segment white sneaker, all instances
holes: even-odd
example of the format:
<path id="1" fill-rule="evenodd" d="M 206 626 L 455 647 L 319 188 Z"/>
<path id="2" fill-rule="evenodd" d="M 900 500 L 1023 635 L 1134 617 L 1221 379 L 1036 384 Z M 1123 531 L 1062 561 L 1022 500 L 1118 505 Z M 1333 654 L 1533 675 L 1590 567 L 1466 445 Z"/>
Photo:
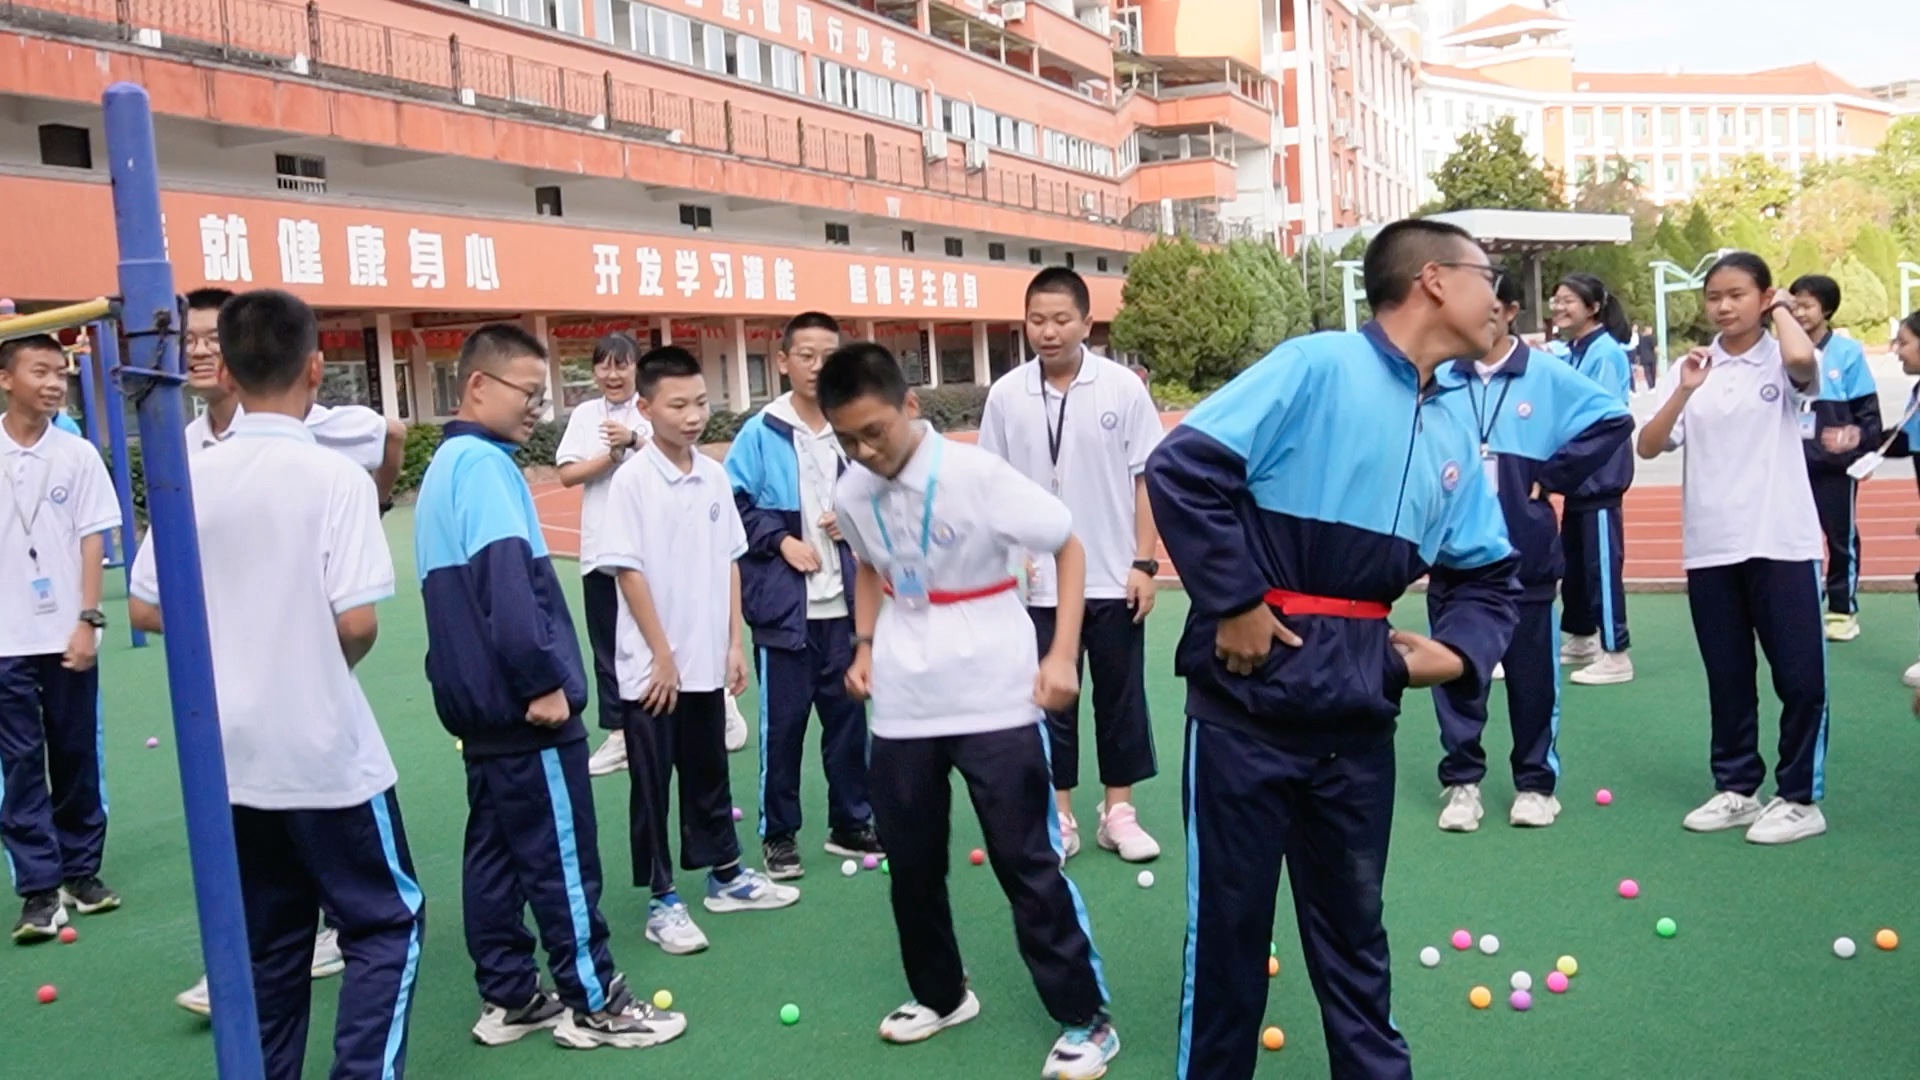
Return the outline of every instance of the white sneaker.
<path id="1" fill-rule="evenodd" d="M 1050 1051 L 1041 1075 L 1044 1080 L 1095 1080 L 1106 1075 L 1107 1066 L 1120 1050 L 1120 1041 L 1109 1020 L 1102 1018 L 1090 1027 L 1065 1029 Z"/>
<path id="2" fill-rule="evenodd" d="M 315 980 L 327 978 L 341 973 L 345 967 L 345 960 L 339 945 L 338 931 L 329 927 L 324 927 L 318 932 L 309 976 Z"/>
<path id="3" fill-rule="evenodd" d="M 1505 677 L 1504 667 L 1503 663 L 1497 663 L 1491 675 L 1492 681 L 1502 681 Z"/>
<path id="4" fill-rule="evenodd" d="M 1446 803 L 1439 817 L 1438 826 L 1443 831 L 1466 833 L 1476 831 L 1484 813 L 1479 784 L 1449 785 L 1443 792 Z"/>
<path id="5" fill-rule="evenodd" d="M 1768 845 L 1785 844 L 1823 834 L 1828 829 L 1823 812 L 1818 805 L 1793 802 L 1775 796 L 1767 805 L 1747 831 L 1746 838 L 1750 843 Z"/>
<path id="6" fill-rule="evenodd" d="M 776 883 L 757 870 L 742 866 L 739 874 L 730 882 L 721 882 L 710 872 L 707 877 L 707 891 L 704 903 L 708 912 L 725 913 L 754 910 L 774 910 L 790 906 L 800 900 L 801 892 L 797 887 Z"/>
<path id="7" fill-rule="evenodd" d="M 941 1031 L 976 1018 L 980 1010 L 980 1003 L 973 991 L 968 990 L 962 1002 L 949 1014 L 941 1016 L 929 1007 L 910 1001 L 884 1018 L 879 1029 L 880 1037 L 885 1041 L 896 1044 L 910 1044 L 926 1040 Z"/>
<path id="8" fill-rule="evenodd" d="M 729 753 L 738 752 L 745 747 L 748 737 L 748 726 L 734 697 L 729 694 L 724 696 L 726 712 L 725 739 L 725 748 Z"/>
<path id="9" fill-rule="evenodd" d="M 1511 825 L 1517 827 L 1543 828 L 1553 825 L 1562 807 L 1555 796 L 1537 792 L 1518 792 L 1508 818 Z"/>
<path id="10" fill-rule="evenodd" d="M 1071 813 L 1057 811 L 1057 817 L 1063 863 L 1079 853 L 1081 846 L 1077 820 Z"/>
<path id="11" fill-rule="evenodd" d="M 1825 622 L 1825 636 L 1828 641 L 1840 643 L 1853 641 L 1860 636 L 1861 630 L 1857 615 L 1827 614 Z"/>
<path id="12" fill-rule="evenodd" d="M 1576 636 L 1563 634 L 1560 661 L 1561 665 L 1578 665 L 1591 662 L 1599 658 L 1601 652 L 1599 635 Z"/>
<path id="13" fill-rule="evenodd" d="M 624 732 L 615 731 L 610 733 L 604 742 L 591 756 L 589 762 L 589 772 L 591 777 L 600 777 L 627 770 L 629 764 Z"/>
<path id="14" fill-rule="evenodd" d="M 1688 814 L 1683 820 L 1683 827 L 1693 832 L 1715 832 L 1752 825 L 1760 816 L 1763 809 L 1757 798 L 1725 791 L 1718 793 L 1704 804 Z"/>
<path id="15" fill-rule="evenodd" d="M 174 1000 L 176 1005 L 185 1010 L 203 1017 L 210 1017 L 211 1013 L 210 995 L 207 978 L 204 974 L 195 985 L 177 995 Z"/>
<path id="16" fill-rule="evenodd" d="M 1103 805 L 1100 809 L 1100 822 L 1095 839 L 1101 848 L 1117 852 L 1123 861 L 1136 863 L 1150 861 L 1158 857 L 1161 852 L 1159 844 L 1138 825 L 1136 812 L 1131 803 L 1116 803 L 1110 808 Z"/>
<path id="17" fill-rule="evenodd" d="M 676 898 L 672 904 L 666 903 L 657 898 L 650 902 L 645 934 L 646 939 L 671 955 L 687 955 L 703 951 L 709 946 L 708 939 L 691 919 L 686 905 Z"/>
<path id="18" fill-rule="evenodd" d="M 1569 678 L 1573 683 L 1591 686 L 1615 685 L 1631 682 L 1634 677 L 1633 664 L 1627 652 L 1604 653 L 1593 663 L 1572 673 Z"/>

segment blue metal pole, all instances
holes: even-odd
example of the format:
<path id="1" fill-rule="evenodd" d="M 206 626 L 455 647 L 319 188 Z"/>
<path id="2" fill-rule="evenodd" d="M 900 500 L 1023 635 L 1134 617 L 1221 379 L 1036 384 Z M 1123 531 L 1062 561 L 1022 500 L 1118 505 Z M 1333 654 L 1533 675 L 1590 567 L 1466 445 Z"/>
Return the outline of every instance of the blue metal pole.
<path id="1" fill-rule="evenodd" d="M 122 567 L 129 590 L 131 586 L 132 565 L 137 548 L 130 455 L 125 423 L 124 400 L 119 381 L 118 325 L 104 320 L 90 326 L 90 334 L 95 346 L 93 356 L 99 366 L 100 381 L 106 391 L 103 395 L 116 493 L 122 516 L 121 536 Z M 146 634 L 138 629 L 131 629 L 132 647 L 143 648 L 146 644 Z"/>
<path id="2" fill-rule="evenodd" d="M 122 81 L 104 92 L 104 115 L 118 249 L 122 324 L 128 332 L 128 360 L 121 377 L 134 380 L 151 526 L 167 631 L 164 640 L 201 940 L 210 985 L 217 1074 L 222 1080 L 260 1080 L 263 1068 L 210 653 L 201 566 L 184 439 L 183 374 L 178 345 L 182 319 L 165 250 L 150 101 L 143 87 Z"/>

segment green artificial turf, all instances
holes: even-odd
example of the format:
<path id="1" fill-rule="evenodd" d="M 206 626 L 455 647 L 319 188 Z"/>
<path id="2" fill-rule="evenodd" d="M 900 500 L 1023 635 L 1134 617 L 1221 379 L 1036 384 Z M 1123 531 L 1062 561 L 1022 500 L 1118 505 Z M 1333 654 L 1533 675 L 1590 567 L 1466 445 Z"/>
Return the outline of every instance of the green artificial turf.
<path id="1" fill-rule="evenodd" d="M 1508 829 L 1503 706 L 1496 694 L 1487 821 L 1478 835 L 1444 835 L 1435 830 L 1437 735 L 1426 695 L 1410 694 L 1400 737 L 1400 803 L 1386 892 L 1396 971 L 1395 1010 L 1422 1077 L 1639 1077 L 1908 1078 L 1920 1075 L 1920 894 L 1920 832 L 1911 827 L 1920 734 L 1897 676 L 1914 657 L 1915 612 L 1910 596 L 1867 596 L 1860 641 L 1833 649 L 1828 836 L 1775 851 L 1680 830 L 1679 818 L 1710 793 L 1704 687 L 1682 596 L 1632 597 L 1637 682 L 1617 688 L 1566 687 L 1561 728 L 1564 816 L 1550 831 Z M 880 1018 L 906 998 L 882 874 L 845 877 L 821 850 L 825 792 L 811 747 L 805 779 L 804 900 L 786 912 L 696 916 L 713 947 L 697 957 L 669 958 L 643 941 L 645 894 L 629 886 L 625 774 L 595 781 L 614 954 L 638 990 L 671 989 L 691 1028 L 680 1042 L 650 1051 L 563 1052 L 543 1038 L 489 1051 L 467 1037 L 477 1006 L 460 924 L 460 847 L 465 808 L 461 758 L 435 718 L 422 672 L 424 625 L 417 593 L 407 584 L 382 610 L 382 641 L 359 670 L 401 771 L 400 799 L 429 918 L 407 1063 L 413 1076 L 485 1080 L 705 1074 L 843 1080 L 899 1075 L 952 1080 L 1034 1076 L 1054 1035 L 1013 946 L 1007 908 L 988 869 L 966 865 L 979 833 L 962 794 L 955 811 L 954 907 L 963 947 L 984 1008 L 980 1019 L 917 1047 L 886 1047 L 874 1034 Z M 127 899 L 121 912 L 80 920 L 78 945 L 0 946 L 0 1074 L 200 1077 L 213 1075 L 208 1027 L 170 1001 L 201 969 L 161 649 L 130 650 L 118 605 L 103 665 L 112 820 L 105 876 Z M 1169 667 L 1185 599 L 1169 591 L 1151 622 L 1149 688 L 1164 774 L 1136 794 L 1142 821 L 1165 845 L 1154 888 L 1137 887 L 1134 868 L 1091 846 L 1096 791 L 1084 788 L 1079 806 L 1089 849 L 1070 864 L 1090 911 L 1125 1049 L 1109 1074 L 1122 1080 L 1173 1076 L 1185 911 L 1179 773 L 1182 689 Z M 1286 1049 L 1261 1055 L 1261 1076 L 1325 1076 L 1324 1044 L 1283 884 L 1269 1019 L 1286 1030 Z M 308 1076 L 326 1075 L 336 979 L 317 984 Z M 752 857 L 758 738 L 733 759 L 735 802 L 749 811 L 740 833 Z M 1457 927 L 1500 936 L 1500 955 L 1456 954 L 1445 940 Z M 1521 968 L 1534 973 L 1536 1006 L 1524 1015 L 1505 1007 L 1509 975 Z M 1544 992 L 1544 975 L 1560 954 L 1577 956 L 1581 971 L 1563 998 Z M 411 582 L 410 515 L 401 510 L 388 520 L 403 581 Z M 1914 944 L 1888 955 L 1870 945 L 1882 925 L 1909 931 Z M 1843 963 L 1829 949 L 1841 933 L 1860 941 L 1861 955 Z M 1494 990 L 1495 1007 L 1475 1012 L 1466 1001 L 1475 984 Z M 1437 970 L 1421 969 L 1416 953 L 1430 943 L 1445 954 Z M 776 1014 L 788 1001 L 800 1005 L 801 1023 L 783 1028 Z M 35 1005 L 35 987 L 57 984 L 59 1003 Z M 1640 882 L 1637 901 L 1616 897 L 1623 877 Z M 1653 932 L 1662 915 L 1679 923 L 1671 941 Z M 1417 601 L 1401 607 L 1407 626 L 1424 621 Z M 1593 805 L 1598 787 L 1615 793 L 1610 808 Z"/>

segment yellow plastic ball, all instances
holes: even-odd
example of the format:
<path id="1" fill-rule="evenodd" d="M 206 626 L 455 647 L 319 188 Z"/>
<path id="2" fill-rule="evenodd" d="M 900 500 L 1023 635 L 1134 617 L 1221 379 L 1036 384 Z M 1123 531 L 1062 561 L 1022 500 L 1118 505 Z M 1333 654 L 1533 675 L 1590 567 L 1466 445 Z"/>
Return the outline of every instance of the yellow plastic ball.
<path id="1" fill-rule="evenodd" d="M 1899 938 L 1896 932 L 1891 929 L 1881 929 L 1876 933 L 1875 940 L 1877 947 L 1885 951 L 1891 951 L 1897 948 L 1899 943 Z"/>
<path id="2" fill-rule="evenodd" d="M 1578 973 L 1578 963 L 1571 955 L 1560 957 L 1556 965 L 1557 970 L 1570 979 Z"/>
<path id="3" fill-rule="evenodd" d="M 1476 986 L 1470 991 L 1469 1000 L 1473 1007 L 1477 1009 L 1486 1009 L 1492 1004 L 1492 994 L 1486 986 Z"/>
<path id="4" fill-rule="evenodd" d="M 1280 963 L 1277 958 L 1270 955 L 1267 966 L 1267 972 L 1270 978 L 1278 976 L 1280 969 Z"/>
<path id="5" fill-rule="evenodd" d="M 464 748 L 464 742 L 460 739 L 455 739 L 455 746 L 456 752 L 463 752 Z"/>
<path id="6" fill-rule="evenodd" d="M 663 989 L 657 991 L 653 997 L 652 1001 L 655 1008 L 661 1010 L 671 1009 L 674 999 L 670 991 Z"/>
<path id="7" fill-rule="evenodd" d="M 1281 1029 L 1276 1026 L 1270 1026 L 1265 1029 L 1262 1035 L 1262 1044 L 1268 1051 L 1279 1051 L 1285 1044 L 1285 1036 Z"/>

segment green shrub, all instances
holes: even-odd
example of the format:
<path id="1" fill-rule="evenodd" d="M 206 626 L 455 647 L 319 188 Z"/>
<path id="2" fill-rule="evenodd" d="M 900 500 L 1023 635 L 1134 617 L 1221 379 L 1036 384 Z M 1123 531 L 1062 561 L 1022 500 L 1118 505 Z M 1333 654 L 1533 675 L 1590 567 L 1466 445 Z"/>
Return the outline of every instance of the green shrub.
<path id="1" fill-rule="evenodd" d="M 714 444 L 732 443 L 744 425 L 758 410 L 750 409 L 744 412 L 735 412 L 723 409 L 716 409 L 710 414 L 710 418 L 701 438 L 701 443 Z"/>
<path id="2" fill-rule="evenodd" d="M 1173 412 L 1191 410 L 1209 395 L 1209 391 L 1195 390 L 1181 383 L 1156 380 L 1150 386 L 1151 395 L 1158 409 L 1163 412 Z"/>
<path id="3" fill-rule="evenodd" d="M 409 426 L 405 443 L 402 467 L 395 485 L 395 494 L 417 490 L 427 468 L 442 439 L 442 431 L 439 425 L 431 423 L 414 423 Z"/>
<path id="4" fill-rule="evenodd" d="M 917 388 L 915 393 L 920 405 L 920 413 L 938 432 L 952 432 L 978 430 L 988 394 L 988 388 L 966 384 L 932 388 Z"/>
<path id="5" fill-rule="evenodd" d="M 527 441 L 515 454 L 515 461 L 521 468 L 554 467 L 558 446 L 565 429 L 564 423 L 555 421 L 538 423 Z"/>

